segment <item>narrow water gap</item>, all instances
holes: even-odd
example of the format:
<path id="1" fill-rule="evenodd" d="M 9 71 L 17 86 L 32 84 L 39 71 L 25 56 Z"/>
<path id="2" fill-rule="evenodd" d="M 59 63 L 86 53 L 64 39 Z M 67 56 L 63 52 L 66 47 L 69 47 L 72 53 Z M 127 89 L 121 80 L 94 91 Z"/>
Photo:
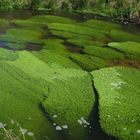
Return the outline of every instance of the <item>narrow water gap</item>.
<path id="1" fill-rule="evenodd" d="M 43 44 L 30 43 L 29 42 L 26 46 L 25 50 L 30 51 L 39 51 L 43 49 Z"/>
<path id="2" fill-rule="evenodd" d="M 91 128 L 88 130 L 87 131 L 87 140 L 94 140 L 92 139 L 99 140 L 117 140 L 117 138 L 113 136 L 107 134 L 102 130 L 100 122 L 100 117 L 99 102 L 99 94 L 96 88 L 94 83 L 94 79 L 91 73 L 89 73 L 92 79 L 92 85 L 95 97 L 95 103 L 94 103 L 92 111 L 89 117 L 89 120 L 88 120 L 90 123 Z"/>
<path id="3" fill-rule="evenodd" d="M 111 47 L 107 45 L 101 46 L 104 48 L 108 48 L 114 50 L 123 54 L 126 55 L 126 53 L 125 52 L 120 50 L 116 48 Z"/>
<path id="4" fill-rule="evenodd" d="M 93 106 L 93 108 L 89 116 L 88 123 L 89 121 L 90 125 L 87 129 L 86 133 L 86 137 L 85 140 L 117 140 L 117 138 L 113 136 L 109 135 L 102 130 L 100 123 L 100 117 L 99 102 L 99 94 L 95 86 L 94 82 L 94 78 L 90 72 L 92 71 L 88 70 L 90 71 L 84 69 L 72 59 L 69 59 L 72 61 L 80 67 L 85 71 L 88 72 L 91 77 L 92 81 L 92 86 L 95 98 L 95 102 Z M 98 70 L 100 69 L 95 69 Z"/>
<path id="5" fill-rule="evenodd" d="M 54 123 L 50 116 L 49 115 L 49 114 L 46 110 L 42 104 L 43 101 L 46 100 L 47 97 L 45 97 L 39 104 L 38 106 L 40 110 L 46 118 L 47 120 L 54 129 L 54 131 L 56 134 L 58 138 L 56 139 L 59 140 L 66 140 L 67 138 L 67 136 L 66 136 L 64 131 L 63 130 L 61 131 L 57 131 L 55 128 L 55 126 L 53 126 L 53 122 Z"/>

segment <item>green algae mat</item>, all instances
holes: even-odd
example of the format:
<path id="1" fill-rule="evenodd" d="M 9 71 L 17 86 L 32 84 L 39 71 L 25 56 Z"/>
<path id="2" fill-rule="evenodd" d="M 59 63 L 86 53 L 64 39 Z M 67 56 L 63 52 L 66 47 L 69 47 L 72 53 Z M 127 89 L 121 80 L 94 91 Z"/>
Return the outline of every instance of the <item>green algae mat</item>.
<path id="1" fill-rule="evenodd" d="M 7 20 L 0 17 L 0 112 L 0 140 L 87 140 L 140 140 L 140 74 L 140 31 L 136 33 L 125 29 L 123 25 L 105 21 L 94 19 L 85 20 L 81 22 L 71 18 L 48 15 L 38 15 L 25 19 L 15 19 Z"/>

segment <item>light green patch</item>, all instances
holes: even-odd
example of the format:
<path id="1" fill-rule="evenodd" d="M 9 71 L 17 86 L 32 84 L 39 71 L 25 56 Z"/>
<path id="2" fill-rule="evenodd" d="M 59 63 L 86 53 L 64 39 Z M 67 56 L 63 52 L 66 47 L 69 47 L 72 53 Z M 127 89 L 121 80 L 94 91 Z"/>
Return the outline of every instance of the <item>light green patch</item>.
<path id="1" fill-rule="evenodd" d="M 100 57 L 107 60 L 110 59 L 120 59 L 124 58 L 124 54 L 120 52 L 118 52 L 114 50 L 104 47 L 92 46 L 86 46 L 84 50 L 84 52 L 88 53 L 88 54 Z"/>
<path id="2" fill-rule="evenodd" d="M 46 82 L 46 86 L 49 87 L 49 91 L 45 91 L 46 99 L 43 100 L 42 104 L 46 111 L 47 112 L 49 113 L 49 117 L 53 120 L 54 123 L 57 123 L 57 125 L 68 125 L 68 129 L 66 132 L 68 139 L 73 139 L 79 138 L 77 139 L 82 139 L 85 137 L 86 129 L 85 131 L 83 124 L 82 126 L 78 123 L 78 119 L 82 117 L 84 117 L 88 122 L 88 118 L 92 109 L 94 102 L 94 95 L 92 87 L 92 79 L 90 75 L 86 72 L 79 70 L 71 68 L 63 68 L 59 66 L 60 65 L 54 63 L 54 65 L 46 65 L 46 63 L 42 61 L 30 53 L 26 51 L 21 51 L 23 52 L 18 52 L 19 54 L 19 59 L 13 62 L 9 62 L 10 65 L 15 67 L 21 70 L 25 73 L 32 77 L 32 78 L 41 79 L 45 82 Z M 58 119 L 54 120 L 53 115 L 57 115 Z M 73 134 L 69 135 L 69 133 L 70 132 Z M 45 86 L 44 84 L 41 86 Z M 52 58 L 47 57 L 50 59 Z"/>
<path id="3" fill-rule="evenodd" d="M 102 69 L 97 71 L 93 71 L 92 73 L 94 81 L 95 87 L 99 95 L 99 105 L 100 121 L 102 129 L 107 133 L 114 136 L 124 140 L 130 140 L 132 139 L 139 140 L 140 135 L 138 130 L 140 129 L 139 127 L 140 113 L 139 103 L 140 95 L 140 80 L 139 82 L 140 73 L 138 70 L 130 68 L 117 67 L 115 68 L 110 68 Z"/>
<path id="4" fill-rule="evenodd" d="M 5 63 L 0 62 L 0 90 L 0 97 L 1 95 L 0 102 L 0 109 L 2 113 L 1 112 L 0 118 L 0 122 L 6 123 L 7 124 L 6 129 L 13 129 L 13 133 L 14 131 L 18 136 L 20 134 L 19 130 L 19 126 L 15 126 L 18 124 L 23 128 L 29 130 L 27 131 L 33 132 L 36 139 L 43 139 L 45 135 L 46 136 L 52 139 L 57 139 L 56 133 L 55 129 L 51 126 L 49 120 L 48 122 L 44 115 L 39 108 L 39 104 L 40 104 L 43 98 L 48 92 L 48 87 L 46 82 L 40 78 L 34 78 L 22 71 L 22 69 L 19 69 L 11 64 Z M 31 138 L 25 134 L 25 136 L 27 140 L 31 140 L 33 138 Z M 11 122 L 12 119 L 15 123 L 13 125 Z M 2 135 L 0 135 L 0 139 L 3 139 Z M 1 131 L 2 134 L 2 128 L 0 131 Z M 30 62 L 28 65 L 29 66 Z"/>
<path id="5" fill-rule="evenodd" d="M 43 105 L 46 110 L 53 120 L 53 122 L 60 126 L 64 125 L 68 125 L 68 130 L 64 130 L 64 134 L 66 134 L 66 139 L 72 140 L 73 139 L 77 139 L 84 140 L 86 136 L 86 129 L 84 128 L 84 124 L 81 124 L 77 121 L 82 119 L 80 118 L 83 117 L 88 123 L 88 117 L 89 117 L 93 107 L 95 99 L 94 100 L 94 95 L 92 87 L 92 81 L 91 76 L 87 73 L 85 72 L 72 69 L 63 69 L 61 75 L 58 72 L 53 78 L 53 88 L 50 87 L 50 93 L 47 99 L 42 102 Z M 54 115 L 57 115 L 57 118 L 53 118 Z M 69 132 L 71 133 L 69 136 Z"/>
<path id="6" fill-rule="evenodd" d="M 130 54 L 138 57 L 139 59 L 140 53 L 140 43 L 132 42 L 128 41 L 126 42 L 119 42 L 121 43 L 117 42 L 114 42 L 107 44 L 111 47 L 117 49 L 126 53 L 128 53 L 128 56 Z"/>
<path id="7" fill-rule="evenodd" d="M 13 61 L 17 59 L 18 58 L 18 54 L 15 52 L 1 48 L 0 49 L 0 60 L 9 61 Z"/>
<path id="8" fill-rule="evenodd" d="M 58 53 L 54 53 L 53 51 L 42 49 L 44 50 L 38 51 L 40 52 L 34 51 L 33 54 L 41 60 L 45 62 L 48 65 L 53 68 L 59 68 L 57 67 L 62 68 L 70 68 L 81 69 L 78 65 L 74 63 L 66 56 L 61 55 Z"/>
<path id="9" fill-rule="evenodd" d="M 72 55 L 69 55 L 71 60 L 77 64 L 84 70 L 88 71 L 92 71 L 92 70 L 104 67 L 107 65 L 105 61 L 101 58 L 93 56 L 87 55 L 74 54 L 70 54 Z"/>

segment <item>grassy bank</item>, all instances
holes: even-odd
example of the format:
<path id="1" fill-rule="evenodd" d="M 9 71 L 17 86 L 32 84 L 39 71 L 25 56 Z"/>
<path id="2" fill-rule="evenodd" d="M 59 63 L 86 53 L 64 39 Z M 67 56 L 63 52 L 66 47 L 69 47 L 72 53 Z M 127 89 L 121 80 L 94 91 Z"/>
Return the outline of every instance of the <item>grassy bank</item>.
<path id="1" fill-rule="evenodd" d="M 1 0 L 0 3 L 0 10 L 3 11 L 19 9 L 27 9 L 46 10 L 59 10 L 74 11 L 78 11 L 84 13 L 94 13 L 102 15 L 116 17 L 130 19 L 135 21 L 139 21 L 140 17 L 140 0 L 100 0 L 94 1 L 96 0 Z"/>

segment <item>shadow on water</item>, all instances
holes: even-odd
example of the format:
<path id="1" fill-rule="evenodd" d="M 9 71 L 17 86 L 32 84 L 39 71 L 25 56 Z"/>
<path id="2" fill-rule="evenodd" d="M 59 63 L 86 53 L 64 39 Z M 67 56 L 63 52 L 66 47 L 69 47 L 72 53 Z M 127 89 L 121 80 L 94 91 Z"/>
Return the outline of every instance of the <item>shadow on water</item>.
<path id="1" fill-rule="evenodd" d="M 39 44 L 32 43 L 28 43 L 26 46 L 25 50 L 32 51 L 39 51 L 43 49 L 43 45 Z"/>
<path id="2" fill-rule="evenodd" d="M 78 46 L 67 42 L 65 41 L 63 44 L 69 52 L 73 53 L 84 54 L 86 53 L 84 51 L 83 52 L 84 48 Z"/>
<path id="3" fill-rule="evenodd" d="M 99 96 L 98 92 L 95 87 L 94 82 L 92 79 L 92 85 L 95 97 L 95 103 L 94 103 L 92 111 L 89 117 L 89 121 L 91 125 L 91 130 L 90 128 L 87 132 L 87 140 L 117 140 L 117 138 L 113 136 L 111 136 L 105 133 L 102 129 L 100 124 L 100 120 L 99 107 Z"/>

